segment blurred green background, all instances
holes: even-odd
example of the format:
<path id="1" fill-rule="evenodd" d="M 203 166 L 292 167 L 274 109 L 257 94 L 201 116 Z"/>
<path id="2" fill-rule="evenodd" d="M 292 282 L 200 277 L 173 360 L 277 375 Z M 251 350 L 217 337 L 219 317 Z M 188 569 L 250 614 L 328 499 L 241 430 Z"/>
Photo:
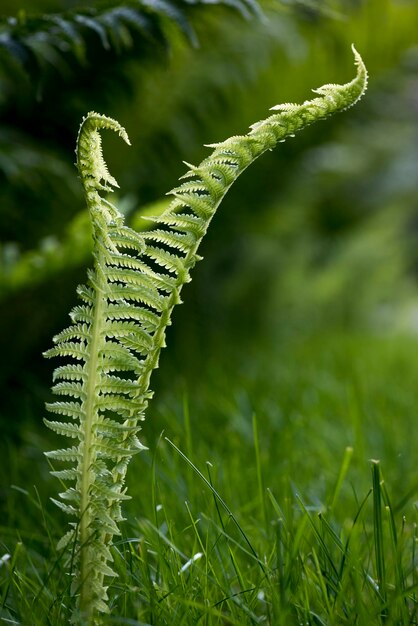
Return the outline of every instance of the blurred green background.
<path id="1" fill-rule="evenodd" d="M 203 260 L 183 293 L 185 304 L 176 311 L 159 371 L 154 374 L 153 386 L 164 402 L 180 403 L 185 389 L 198 406 L 200 385 L 236 389 L 244 414 L 250 388 L 266 389 L 272 405 L 276 381 L 286 373 L 290 342 L 314 339 L 320 359 L 327 342 L 320 337 L 358 333 L 373 335 L 404 334 L 412 346 L 418 324 L 417 276 L 418 200 L 418 3 L 414 0 L 263 0 L 260 5 L 250 2 L 132 2 L 112 3 L 26 0 L 2 1 L 0 35 L 0 301 L 2 356 L 0 365 L 2 445 L 23 446 L 23 456 L 49 447 L 42 421 L 54 365 L 40 356 L 50 345 L 52 336 L 67 324 L 69 311 L 76 301 L 75 286 L 84 279 L 90 260 L 90 230 L 74 162 L 75 139 L 82 116 L 91 109 L 118 119 L 127 130 L 133 146 L 129 149 L 117 138 L 104 136 L 105 159 L 121 187 L 116 199 L 126 212 L 128 222 L 141 229 L 141 207 L 158 211 L 166 193 L 185 170 L 182 159 L 195 164 L 208 153 L 204 145 L 247 130 L 250 124 L 264 117 L 273 104 L 310 99 L 310 89 L 328 82 L 346 82 L 354 76 L 351 42 L 361 53 L 370 72 L 370 88 L 364 100 L 352 110 L 313 126 L 262 158 L 240 179 L 223 204 L 202 247 Z M 152 441 L 165 425 L 154 418 L 156 404 L 145 427 L 145 440 Z M 298 363 L 288 364 L 302 375 L 306 356 Z"/>

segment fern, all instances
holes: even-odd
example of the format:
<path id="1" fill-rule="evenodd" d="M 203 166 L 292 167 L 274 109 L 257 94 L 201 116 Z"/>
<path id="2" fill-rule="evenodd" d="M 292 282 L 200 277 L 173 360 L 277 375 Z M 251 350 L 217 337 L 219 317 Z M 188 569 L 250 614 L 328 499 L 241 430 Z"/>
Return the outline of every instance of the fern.
<path id="1" fill-rule="evenodd" d="M 137 438 L 141 422 L 152 394 L 149 387 L 151 373 L 156 368 L 174 306 L 179 303 L 182 286 L 190 280 L 190 271 L 200 258 L 197 251 L 220 202 L 237 177 L 260 155 L 307 125 L 353 105 L 363 95 L 367 81 L 367 73 L 361 58 L 353 48 L 358 75 L 346 85 L 326 85 L 317 90 L 318 97 L 301 105 L 287 104 L 272 107 L 277 111 L 265 120 L 254 124 L 247 135 L 233 137 L 221 143 L 212 144 L 213 151 L 198 167 L 189 165 L 183 182 L 170 192 L 174 199 L 161 215 L 152 219 L 155 223 L 151 230 L 138 233 L 124 225 L 123 216 L 102 195 L 118 185 L 108 171 L 102 155 L 100 129 L 111 129 L 129 144 L 125 130 L 115 120 L 91 112 L 82 122 L 77 143 L 77 165 L 84 188 L 93 228 L 94 248 L 94 268 L 89 274 L 88 284 L 77 288 L 81 303 L 71 311 L 72 324 L 54 338 L 55 346 L 46 352 L 46 356 L 70 358 L 70 362 L 55 369 L 53 391 L 61 398 L 47 407 L 61 419 L 45 420 L 48 427 L 74 441 L 70 447 L 46 453 L 50 459 L 69 463 L 68 468 L 51 472 L 54 476 L 73 485 L 61 492 L 56 504 L 75 519 L 59 544 L 60 548 L 73 546 L 74 572 L 72 592 L 78 599 L 72 622 L 95 623 L 97 614 L 108 611 L 107 580 L 113 576 L 111 544 L 122 518 L 121 503 L 126 499 L 125 476 L 130 458 L 144 448 Z"/>

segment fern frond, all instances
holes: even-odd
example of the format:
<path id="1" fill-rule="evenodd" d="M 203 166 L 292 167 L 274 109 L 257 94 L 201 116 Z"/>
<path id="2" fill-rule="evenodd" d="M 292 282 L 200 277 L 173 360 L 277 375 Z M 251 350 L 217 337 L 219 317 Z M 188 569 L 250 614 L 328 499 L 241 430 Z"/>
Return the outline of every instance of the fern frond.
<path id="1" fill-rule="evenodd" d="M 74 365 L 70 364 L 72 365 L 67 365 L 56 368 L 53 375 L 53 381 L 60 379 L 64 379 L 77 381 L 81 381 L 85 379 L 85 377 L 82 366 L 77 364 L 78 365 Z"/>
<path id="2" fill-rule="evenodd" d="M 94 290 L 90 288 L 85 285 L 79 285 L 76 290 L 78 295 L 82 300 L 84 302 L 88 305 L 92 305 L 94 302 Z"/>
<path id="3" fill-rule="evenodd" d="M 72 357 L 77 360 L 85 360 L 88 355 L 87 348 L 80 343 L 68 342 L 61 342 L 57 347 L 52 348 L 44 352 L 44 356 L 48 358 L 56 356 L 68 356 Z"/>
<path id="4" fill-rule="evenodd" d="M 79 493 L 76 489 L 72 488 L 68 488 L 66 491 L 59 493 L 59 498 L 60 496 L 61 500 L 73 502 L 78 505 L 79 505 L 80 501 L 80 495 Z"/>
<path id="5" fill-rule="evenodd" d="M 102 371 L 105 373 L 112 371 L 132 371 L 137 374 L 141 373 L 142 369 L 141 361 L 137 358 L 134 355 L 130 350 L 121 344 L 116 342 L 107 342 L 100 351 L 99 355 L 101 360 Z"/>
<path id="6" fill-rule="evenodd" d="M 130 319 L 135 320 L 141 323 L 145 331 L 152 332 L 154 331 L 158 325 L 159 319 L 158 315 L 150 310 L 138 307 L 130 303 L 122 301 L 116 304 L 109 303 L 107 311 L 109 320 L 113 320 Z"/>
<path id="7" fill-rule="evenodd" d="M 85 398 L 85 391 L 82 384 L 74 382 L 74 380 L 70 381 L 61 382 L 56 384 L 52 387 L 52 392 L 57 395 L 67 395 L 79 400 Z"/>
<path id="8" fill-rule="evenodd" d="M 52 403 L 47 403 L 46 406 L 47 410 L 56 414 L 65 416 L 70 417 L 76 420 L 81 418 L 83 414 L 83 409 L 81 404 L 76 402 L 54 402 Z"/>
<path id="9" fill-rule="evenodd" d="M 62 343 L 62 342 L 77 338 L 84 339 L 88 339 L 90 330 L 88 325 L 81 323 L 69 327 L 58 334 L 53 338 L 53 343 Z"/>
<path id="10" fill-rule="evenodd" d="M 203 237 L 205 230 L 206 224 L 205 220 L 200 217 L 193 214 L 192 215 L 186 214 L 166 214 L 159 219 L 158 222 L 165 225 L 170 226 L 177 231 L 184 233 L 190 233 L 194 240 L 197 240 Z"/>
<path id="11" fill-rule="evenodd" d="M 193 233 L 187 232 L 183 234 L 172 231 L 165 231 L 160 229 L 156 229 L 143 234 L 144 239 L 153 241 L 165 245 L 174 250 L 178 250 L 186 254 L 193 246 L 197 240 Z"/>
<path id="12" fill-rule="evenodd" d="M 80 439 L 80 430 L 78 425 L 73 423 L 52 421 L 44 419 L 45 425 L 56 433 L 67 437 L 76 438 Z"/>
<path id="13" fill-rule="evenodd" d="M 154 309 L 155 311 L 160 312 L 165 308 L 165 301 L 159 297 L 158 291 L 155 287 L 143 286 L 132 287 L 130 286 L 120 286 L 118 285 L 113 288 L 111 293 L 108 296 L 111 301 L 125 301 L 130 300 L 135 303 L 142 303 Z"/>
<path id="14" fill-rule="evenodd" d="M 48 458 L 65 462 L 78 462 L 81 458 L 81 453 L 77 447 L 73 447 L 68 449 L 63 449 L 52 451 L 45 453 Z M 56 502 L 55 500 L 52 501 Z"/>
<path id="15" fill-rule="evenodd" d="M 51 501 L 58 506 L 61 510 L 67 514 L 72 516 L 76 516 L 78 511 L 76 507 L 63 503 L 62 501 L 51 498 Z M 60 545 L 60 541 L 57 545 L 58 546 Z"/>
<path id="16" fill-rule="evenodd" d="M 61 480 L 76 480 L 77 476 L 77 471 L 74 469 L 67 469 L 69 468 L 62 470 L 51 470 L 51 475 Z"/>
<path id="17" fill-rule="evenodd" d="M 75 531 L 74 530 L 70 530 L 61 538 L 57 545 L 57 550 L 61 550 L 66 548 L 70 543 L 73 543 L 75 535 Z M 52 473 L 55 477 L 58 473 Z"/>
<path id="18" fill-rule="evenodd" d="M 77 517 L 77 528 L 64 535 L 61 546 L 75 540 L 75 575 L 73 589 L 77 599 L 77 608 L 72 619 L 76 623 L 95 624 L 95 614 L 106 610 L 107 592 L 105 577 L 112 576 L 110 547 L 113 536 L 118 533 L 117 523 L 122 520 L 121 502 L 126 499 L 125 477 L 130 458 L 144 448 L 137 436 L 152 393 L 149 389 L 151 372 L 156 368 L 174 306 L 181 302 L 180 293 L 199 257 L 197 250 L 222 199 L 238 176 L 261 154 L 308 124 L 351 106 L 360 98 L 366 88 L 367 73 L 358 53 L 354 50 L 357 73 L 356 79 L 345 85 L 327 85 L 316 92 L 321 96 L 300 105 L 280 105 L 269 118 L 252 126 L 249 133 L 212 145 L 214 152 L 197 167 L 191 166 L 185 176 L 187 180 L 170 192 L 174 198 L 166 210 L 154 220 L 155 228 L 139 234 L 124 226 L 122 214 L 99 194 L 117 186 L 103 159 L 99 129 L 111 129 L 129 144 L 126 133 L 116 120 L 90 112 L 81 125 L 77 145 L 77 163 L 91 217 L 94 241 L 94 269 L 90 272 L 88 285 L 76 289 L 84 304 L 73 309 L 71 316 L 73 324 L 55 337 L 55 346 L 46 352 L 46 356 L 70 357 L 82 363 L 63 365 L 55 371 L 55 393 L 72 397 L 77 401 L 57 401 L 46 406 L 52 413 L 72 418 L 74 422 L 45 421 L 48 426 L 57 433 L 79 441 L 78 446 L 47 453 L 50 459 L 71 463 L 72 467 L 53 473 L 62 479 L 75 481 L 75 485 L 62 492 L 58 506 Z"/>
<path id="19" fill-rule="evenodd" d="M 184 265 L 181 258 L 161 248 L 155 247 L 148 245 L 147 248 L 147 256 L 153 261 L 168 271 L 179 275 L 183 269 Z"/>
<path id="20" fill-rule="evenodd" d="M 133 432 L 137 432 L 137 426 L 127 426 L 120 422 L 107 418 L 103 420 L 100 428 L 100 432 L 103 433 L 118 431 L 119 433 L 128 432 L 126 433 Z"/>

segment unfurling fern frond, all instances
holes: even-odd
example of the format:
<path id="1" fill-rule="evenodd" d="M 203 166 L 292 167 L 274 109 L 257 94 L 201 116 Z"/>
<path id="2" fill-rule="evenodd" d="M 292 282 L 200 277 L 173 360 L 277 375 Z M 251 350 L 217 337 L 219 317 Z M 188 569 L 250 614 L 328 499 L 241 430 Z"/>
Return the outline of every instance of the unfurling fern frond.
<path id="1" fill-rule="evenodd" d="M 300 105 L 288 104 L 274 107 L 278 112 L 253 126 L 247 135 L 233 137 L 221 143 L 211 145 L 213 152 L 197 167 L 189 165 L 184 182 L 170 192 L 173 197 L 171 204 L 155 221 L 155 228 L 140 234 L 125 226 L 119 210 L 99 194 L 118 185 L 108 171 L 102 155 L 99 130 L 113 129 L 129 144 L 125 130 L 114 120 L 92 112 L 83 120 L 77 142 L 77 163 L 92 221 L 94 242 L 94 268 L 89 274 L 88 285 L 77 288 L 82 304 L 75 307 L 71 313 L 72 325 L 55 337 L 55 345 L 45 355 L 70 358 L 71 362 L 55 369 L 53 389 L 61 398 L 47 408 L 64 419 L 45 421 L 52 430 L 71 439 L 71 447 L 47 453 L 50 459 L 68 463 L 70 467 L 52 473 L 73 485 L 62 493 L 57 505 L 75 518 L 59 546 L 72 545 L 75 562 L 73 592 L 78 600 L 73 622 L 95 623 L 95 615 L 108 610 L 106 578 L 113 577 L 111 543 L 122 517 L 121 502 L 126 499 L 125 476 L 130 458 L 143 448 L 137 437 L 151 394 L 149 390 L 150 375 L 156 367 L 174 306 L 179 303 L 182 286 L 190 280 L 190 271 L 200 258 L 196 252 L 218 206 L 233 182 L 261 154 L 309 124 L 353 105 L 363 95 L 367 81 L 367 72 L 360 57 L 354 49 L 357 77 L 346 85 L 327 85 L 317 90 L 319 97 Z"/>

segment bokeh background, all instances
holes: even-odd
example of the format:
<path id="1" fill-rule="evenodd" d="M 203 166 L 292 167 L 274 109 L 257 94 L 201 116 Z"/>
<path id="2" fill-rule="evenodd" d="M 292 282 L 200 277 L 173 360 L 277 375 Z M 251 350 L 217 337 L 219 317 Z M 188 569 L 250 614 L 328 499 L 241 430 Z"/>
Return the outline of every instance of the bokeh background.
<path id="1" fill-rule="evenodd" d="M 0 0 L 0 282 L 1 358 L 0 365 L 2 454 L 8 469 L 24 462 L 49 481 L 42 451 L 52 446 L 42 422 L 54 364 L 41 358 L 55 334 L 68 324 L 68 312 L 76 301 L 75 289 L 90 262 L 91 237 L 81 189 L 74 164 L 75 139 L 82 116 L 91 109 L 116 118 L 127 130 L 133 146 L 129 149 L 116 137 L 104 136 L 105 157 L 121 188 L 114 198 L 125 211 L 128 223 L 142 229 L 141 212 L 159 211 L 185 167 L 182 162 L 198 163 L 208 152 L 204 145 L 247 130 L 250 124 L 266 116 L 269 107 L 281 102 L 300 102 L 311 97 L 311 89 L 329 82 L 346 82 L 355 75 L 350 44 L 355 43 L 370 71 L 368 95 L 354 109 L 311 127 L 262 158 L 242 176 L 224 202 L 202 247 L 203 260 L 183 293 L 185 303 L 175 313 L 160 369 L 152 376 L 157 395 L 144 428 L 144 440 L 150 446 L 166 426 L 163 406 L 175 412 L 187 394 L 193 426 L 203 432 L 218 429 L 246 438 L 256 394 L 259 410 L 280 424 L 287 409 L 291 413 L 294 376 L 307 391 L 302 400 L 310 406 L 318 392 L 327 398 L 329 378 L 325 377 L 320 392 L 312 388 L 313 373 L 324 363 L 343 379 L 354 343 L 365 341 L 367 362 L 358 376 L 360 380 L 376 366 L 370 337 L 398 336 L 406 351 L 415 345 L 418 326 L 418 1 L 409 0 L 280 0 L 207 2 L 159 0 L 114 3 L 26 0 Z M 409 359 L 398 355 L 395 386 L 408 378 L 412 389 L 402 399 L 412 416 L 414 373 Z M 315 427 L 307 418 L 298 431 L 298 417 L 292 427 L 304 447 Z M 362 429 L 359 395 L 346 400 Z M 382 390 L 377 386 L 368 401 L 376 412 Z M 355 428 L 345 443 L 361 439 Z M 316 463 L 305 466 L 313 481 Z M 403 433 L 410 433 L 412 422 L 405 423 Z M 367 458 L 367 442 L 361 458 Z"/>

